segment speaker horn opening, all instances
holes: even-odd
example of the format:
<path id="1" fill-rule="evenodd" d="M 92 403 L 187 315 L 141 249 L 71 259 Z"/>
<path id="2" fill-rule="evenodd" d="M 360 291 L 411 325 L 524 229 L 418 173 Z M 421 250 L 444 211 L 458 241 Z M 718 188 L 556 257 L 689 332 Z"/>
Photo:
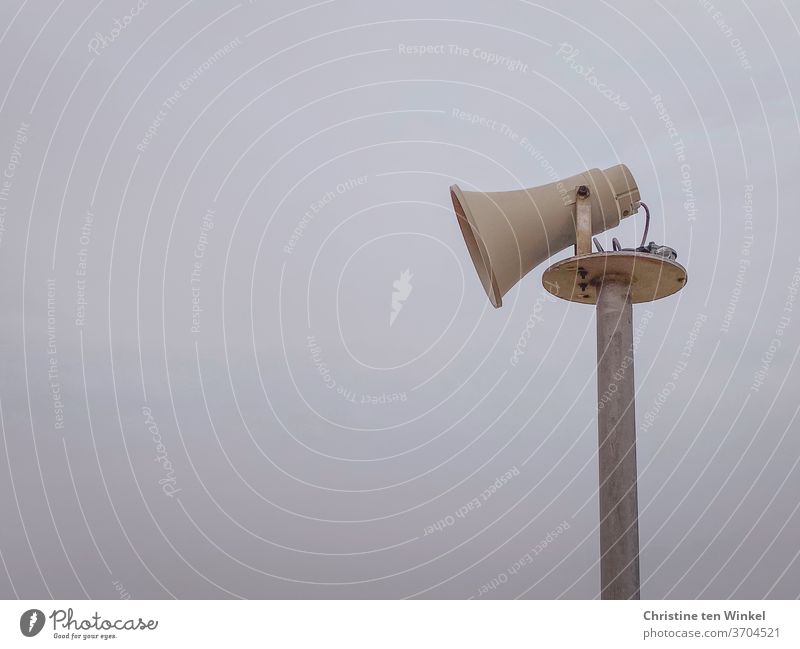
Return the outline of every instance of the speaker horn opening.
<path id="1" fill-rule="evenodd" d="M 496 309 L 502 305 L 502 297 L 496 279 L 491 270 L 491 265 L 486 248 L 479 231 L 460 189 L 457 185 L 452 185 L 450 189 L 451 197 L 461 231 L 473 263 L 484 289 L 492 304 Z"/>

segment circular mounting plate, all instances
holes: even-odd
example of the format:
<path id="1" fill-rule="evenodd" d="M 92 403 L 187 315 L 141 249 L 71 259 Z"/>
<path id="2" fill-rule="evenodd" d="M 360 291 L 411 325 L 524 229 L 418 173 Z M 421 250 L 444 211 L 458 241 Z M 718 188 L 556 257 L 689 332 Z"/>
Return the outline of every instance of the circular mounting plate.
<path id="1" fill-rule="evenodd" d="M 596 304 L 598 291 L 603 279 L 613 279 L 631 284 L 631 303 L 639 303 L 657 300 L 675 293 L 684 287 L 687 281 L 687 272 L 680 264 L 657 255 L 630 251 L 617 251 L 615 252 L 601 252 L 567 258 L 552 265 L 543 274 L 542 281 L 545 288 L 554 295 L 566 300 L 589 304 Z"/>

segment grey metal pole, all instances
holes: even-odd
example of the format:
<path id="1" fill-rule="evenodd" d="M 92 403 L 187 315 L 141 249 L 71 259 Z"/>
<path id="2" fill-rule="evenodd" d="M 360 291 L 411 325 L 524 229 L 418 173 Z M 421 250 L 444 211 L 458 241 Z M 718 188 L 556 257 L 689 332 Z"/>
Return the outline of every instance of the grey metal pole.
<path id="1" fill-rule="evenodd" d="M 632 306 L 629 292 L 630 278 L 610 276 L 604 279 L 599 291 L 596 308 L 597 322 L 597 345 L 598 411 L 601 599 L 639 599 L 640 592 L 636 443 L 632 314 Z"/>

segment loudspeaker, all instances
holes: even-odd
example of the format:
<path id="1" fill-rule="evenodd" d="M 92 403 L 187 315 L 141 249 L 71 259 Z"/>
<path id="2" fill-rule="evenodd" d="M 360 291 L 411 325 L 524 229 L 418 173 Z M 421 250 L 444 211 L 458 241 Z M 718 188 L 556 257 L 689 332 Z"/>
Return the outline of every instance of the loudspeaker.
<path id="1" fill-rule="evenodd" d="M 638 211 L 640 198 L 636 182 L 627 166 L 620 164 L 603 170 L 592 169 L 556 182 L 522 190 L 484 193 L 463 191 L 456 185 L 450 187 L 451 197 L 461 230 L 478 275 L 493 306 L 499 308 L 502 304 L 502 297 L 524 276 L 537 265 L 576 242 L 576 189 L 583 184 L 589 188 L 592 213 L 592 233 L 597 234 L 618 225 L 621 219 Z"/>

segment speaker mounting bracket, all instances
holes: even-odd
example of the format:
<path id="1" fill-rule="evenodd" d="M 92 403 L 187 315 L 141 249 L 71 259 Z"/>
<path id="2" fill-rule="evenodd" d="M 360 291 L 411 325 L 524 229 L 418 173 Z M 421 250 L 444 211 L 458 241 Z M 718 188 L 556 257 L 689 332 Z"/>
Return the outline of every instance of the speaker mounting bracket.
<path id="1" fill-rule="evenodd" d="M 674 294 L 686 285 L 687 275 L 685 268 L 676 262 L 674 253 L 668 256 L 654 244 L 634 250 L 624 250 L 615 245 L 615 250 L 592 253 L 592 229 L 590 191 L 587 186 L 583 185 L 576 188 L 576 242 L 574 248 L 574 256 L 555 263 L 544 272 L 542 279 L 544 287 L 552 294 L 565 300 L 596 305 L 600 288 L 604 282 L 612 281 L 629 286 L 630 303 L 650 302 Z"/>
<path id="2" fill-rule="evenodd" d="M 590 191 L 587 185 L 580 185 L 576 191 L 576 242 L 574 248 L 575 257 L 591 253 L 592 224 L 591 219 L 591 212 Z"/>

